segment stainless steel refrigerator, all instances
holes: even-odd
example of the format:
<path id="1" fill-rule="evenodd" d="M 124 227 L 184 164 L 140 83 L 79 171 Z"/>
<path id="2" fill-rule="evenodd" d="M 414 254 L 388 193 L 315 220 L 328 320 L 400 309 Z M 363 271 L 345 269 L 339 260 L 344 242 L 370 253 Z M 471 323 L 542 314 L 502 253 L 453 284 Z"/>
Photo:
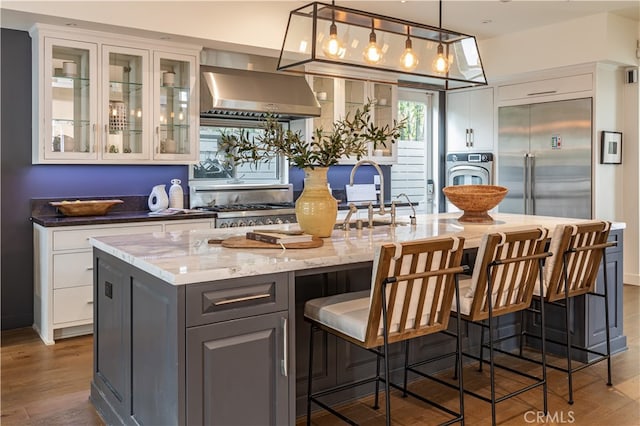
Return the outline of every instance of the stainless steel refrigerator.
<path id="1" fill-rule="evenodd" d="M 591 218 L 592 176 L 591 158 L 592 140 L 592 98 L 503 107 L 499 108 L 498 163 L 498 184 L 507 187 L 509 192 L 498 208 L 500 212 L 581 218 Z"/>

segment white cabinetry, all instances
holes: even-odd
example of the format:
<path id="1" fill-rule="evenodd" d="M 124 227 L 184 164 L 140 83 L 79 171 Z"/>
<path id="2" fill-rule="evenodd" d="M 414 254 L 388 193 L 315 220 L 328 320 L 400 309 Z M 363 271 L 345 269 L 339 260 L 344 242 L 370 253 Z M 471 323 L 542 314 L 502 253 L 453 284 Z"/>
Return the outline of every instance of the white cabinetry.
<path id="1" fill-rule="evenodd" d="M 451 91 L 447 93 L 447 152 L 484 151 L 493 152 L 494 144 L 493 119 L 494 115 L 493 88 L 484 88 L 466 91 Z"/>
<path id="2" fill-rule="evenodd" d="M 55 339 L 91 333 L 93 329 L 93 261 L 92 248 L 89 243 L 89 237 L 156 232 L 171 232 L 188 231 L 194 229 L 206 229 L 214 227 L 214 218 L 204 220 L 181 220 L 101 225 L 58 227 L 44 227 L 34 223 L 34 327 L 46 344 L 54 344 Z"/>
<path id="3" fill-rule="evenodd" d="M 33 64 L 33 163 L 105 164 L 187 163 L 196 161 L 198 152 L 198 124 L 199 120 L 197 83 L 200 48 L 196 46 L 168 43 L 107 33 L 37 24 L 31 31 Z"/>
<path id="4" fill-rule="evenodd" d="M 348 113 L 352 118 L 355 111 L 362 108 L 369 100 L 375 100 L 371 117 L 375 125 L 381 127 L 388 125 L 392 127 L 397 115 L 397 88 L 396 84 L 366 81 L 362 79 L 339 78 L 309 75 L 309 82 L 321 106 L 321 116 L 310 120 L 310 125 L 307 130 L 307 135 L 313 135 L 315 129 L 321 128 L 328 134 L 333 128 L 333 124 L 336 120 L 344 118 Z M 386 147 L 369 145 L 367 154 L 364 158 L 370 159 L 380 164 L 394 164 L 397 159 L 397 146 L 389 142 Z M 341 164 L 353 164 L 358 160 L 354 158 L 346 158 L 340 161 Z"/>
<path id="5" fill-rule="evenodd" d="M 533 102 L 544 102 L 552 100 L 583 97 L 591 97 L 594 86 L 594 77 L 593 73 L 584 73 L 575 75 L 555 77 L 530 81 L 502 85 L 497 88 L 497 96 L 499 105 L 510 105 L 513 100 L 517 104 Z"/>

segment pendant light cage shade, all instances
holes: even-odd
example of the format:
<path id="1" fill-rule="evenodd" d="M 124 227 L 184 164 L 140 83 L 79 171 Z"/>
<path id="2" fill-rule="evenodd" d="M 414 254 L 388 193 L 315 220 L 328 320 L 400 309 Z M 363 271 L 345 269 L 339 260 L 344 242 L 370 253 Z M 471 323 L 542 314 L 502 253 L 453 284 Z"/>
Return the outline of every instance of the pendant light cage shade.
<path id="1" fill-rule="evenodd" d="M 324 70 L 331 74 L 337 74 L 338 67 L 361 68 L 389 73 L 393 79 L 441 90 L 487 85 L 475 37 L 445 29 L 319 2 L 315 2 L 291 11 L 278 63 L 278 70 L 305 72 Z M 339 55 L 330 55 L 325 52 L 328 39 L 340 36 L 341 48 Z M 433 67 L 440 49 L 444 52 L 448 68 L 445 72 L 437 72 Z M 378 47 L 376 62 L 367 60 L 367 52 L 372 43 Z"/>

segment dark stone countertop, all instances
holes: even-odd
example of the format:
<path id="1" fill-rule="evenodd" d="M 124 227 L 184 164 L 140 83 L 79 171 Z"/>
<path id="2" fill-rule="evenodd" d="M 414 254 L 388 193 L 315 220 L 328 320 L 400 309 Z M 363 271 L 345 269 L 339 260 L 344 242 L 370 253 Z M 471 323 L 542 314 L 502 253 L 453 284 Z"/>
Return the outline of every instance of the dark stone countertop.
<path id="1" fill-rule="evenodd" d="M 91 200 L 102 199 L 121 199 L 124 203 L 115 205 L 105 216 L 65 216 L 48 203 L 52 201 L 63 201 L 63 199 L 31 199 L 31 221 L 42 226 L 51 227 L 109 224 L 137 222 L 143 221 L 147 222 L 158 221 L 188 220 L 201 219 L 211 219 L 216 218 L 216 213 L 206 211 L 182 213 L 160 216 L 150 216 L 147 204 L 148 196 L 115 196 L 111 197 L 92 197 Z M 74 199 L 87 200 L 85 196 L 75 198 L 66 198 L 66 200 Z"/>

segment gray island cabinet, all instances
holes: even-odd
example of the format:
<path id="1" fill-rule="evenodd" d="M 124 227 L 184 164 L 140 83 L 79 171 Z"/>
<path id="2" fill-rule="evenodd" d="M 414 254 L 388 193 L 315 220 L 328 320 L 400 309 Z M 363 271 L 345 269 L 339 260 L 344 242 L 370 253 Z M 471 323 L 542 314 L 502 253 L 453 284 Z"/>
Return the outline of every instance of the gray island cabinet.
<path id="1" fill-rule="evenodd" d="M 323 295 L 368 288 L 374 248 L 384 242 L 410 240 L 453 233 L 465 236 L 465 248 L 472 254 L 484 233 L 519 225 L 539 225 L 552 229 L 557 223 L 580 222 L 573 219 L 497 214 L 493 225 L 464 225 L 455 220 L 459 214 L 419 215 L 417 226 L 379 227 L 369 229 L 334 232 L 319 249 L 243 249 L 225 248 L 208 241 L 246 232 L 221 229 L 100 237 L 90 239 L 94 249 L 94 371 L 90 399 L 108 424 L 201 425 L 293 425 L 304 404 L 309 327 L 302 319 L 302 308 L 306 300 Z M 319 332 L 315 337 L 324 344 L 317 345 L 315 386 L 322 388 L 349 381 L 375 370 L 374 358 L 369 354 L 339 343 Z M 614 351 L 625 350 L 626 342 L 621 326 L 622 311 L 621 250 L 619 246 L 607 259 L 607 270 L 612 297 L 611 326 Z M 574 331 L 594 346 L 602 344 L 602 312 L 580 301 Z M 414 354 L 448 350 L 437 341 L 414 341 Z M 478 330 L 469 328 L 464 345 L 471 348 L 478 344 Z M 612 236 L 621 243 L 623 224 L 615 224 Z M 499 326 L 512 329 L 515 323 L 512 319 Z M 355 393 L 342 398 L 358 397 Z"/>

